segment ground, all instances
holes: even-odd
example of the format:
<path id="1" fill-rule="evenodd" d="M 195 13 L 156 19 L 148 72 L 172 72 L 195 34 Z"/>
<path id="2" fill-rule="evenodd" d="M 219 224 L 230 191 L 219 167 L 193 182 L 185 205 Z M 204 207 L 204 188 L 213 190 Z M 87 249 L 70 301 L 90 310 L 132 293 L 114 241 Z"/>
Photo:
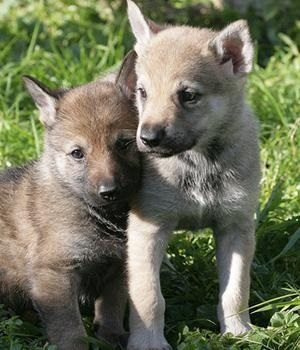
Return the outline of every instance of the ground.
<path id="1" fill-rule="evenodd" d="M 257 213 L 257 250 L 252 268 L 252 281 L 250 301 L 252 321 L 255 325 L 253 331 L 242 338 L 220 337 L 216 318 L 217 280 L 213 238 L 211 232 L 176 232 L 168 250 L 168 258 L 163 266 L 161 278 L 167 304 L 166 321 L 166 335 L 176 350 L 214 349 L 292 350 L 300 348 L 300 257 L 298 253 L 300 246 L 300 132 L 300 69 L 299 36 L 300 23 L 293 11 L 293 1 L 286 1 L 286 9 L 290 10 L 285 28 L 277 8 L 263 18 L 250 11 L 247 17 L 257 45 L 257 62 L 249 80 L 247 91 L 248 99 L 260 122 L 261 157 L 262 173 L 260 204 Z M 120 5 L 121 1 L 78 0 L 74 1 L 61 0 L 53 1 L 3 0 L 0 6 L 0 168 L 6 168 L 39 157 L 42 147 L 42 128 L 38 121 L 36 109 L 22 85 L 21 76 L 27 74 L 37 77 L 53 87 L 62 86 L 72 86 L 95 79 L 104 72 L 117 66 L 134 42 L 126 19 L 124 4 Z M 0 310 L 0 349 L 22 350 L 55 349 L 47 344 L 40 323 L 13 313 L 3 306 Z M 209 1 L 197 12 L 191 12 L 191 6 L 198 1 L 158 1 L 156 7 L 150 6 L 151 2 L 144 1 L 148 13 L 161 20 L 164 15 L 172 22 L 219 26 L 239 16 L 235 13 L 210 11 Z M 93 338 L 91 331 L 88 339 L 92 349 L 109 349 Z M 84 318 L 86 326 L 90 330 L 91 314 Z"/>

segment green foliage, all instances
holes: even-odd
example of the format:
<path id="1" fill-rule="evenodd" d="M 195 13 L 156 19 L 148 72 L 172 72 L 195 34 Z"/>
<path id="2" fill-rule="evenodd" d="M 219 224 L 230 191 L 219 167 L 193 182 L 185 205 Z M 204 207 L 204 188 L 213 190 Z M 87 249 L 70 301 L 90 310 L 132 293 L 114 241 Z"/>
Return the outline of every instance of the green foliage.
<path id="1" fill-rule="evenodd" d="M 251 32 L 255 42 L 259 43 L 258 60 L 260 64 L 266 65 L 270 56 L 274 53 L 276 47 L 284 47 L 284 44 L 278 34 L 283 33 L 294 41 L 296 45 L 300 46 L 300 10 L 299 1 L 295 0 L 283 0 L 279 1 L 273 0 L 266 0 L 262 1 L 256 0 L 246 1 L 250 4 L 246 13 L 240 14 L 231 7 L 217 8 L 215 4 L 223 1 L 211 0 L 140 0 L 135 2 L 140 4 L 147 15 L 156 20 L 162 22 L 167 22 L 173 24 L 179 23 L 204 27 L 211 27 L 215 29 L 220 29 L 229 23 L 240 18 L 244 18 L 249 20 Z M 114 0 L 113 3 L 121 3 L 121 1 Z"/>
<path id="2" fill-rule="evenodd" d="M 220 337 L 216 318 L 217 284 L 213 238 L 211 232 L 179 232 L 175 234 L 168 251 L 168 257 L 163 266 L 161 279 L 164 293 L 167 299 L 166 328 L 167 337 L 178 350 L 211 349 L 255 349 L 290 350 L 300 348 L 299 314 L 300 258 L 298 253 L 300 246 L 300 177 L 299 166 L 300 132 L 300 73 L 299 32 L 295 18 L 297 14 L 296 2 L 285 0 L 288 17 L 281 15 L 278 3 L 269 1 L 262 2 L 263 7 L 271 3 L 275 10 L 256 17 L 257 8 L 246 14 L 258 41 L 258 55 L 263 58 L 265 66 L 256 65 L 248 85 L 249 100 L 260 121 L 262 177 L 260 207 L 257 213 L 257 251 L 252 270 L 251 306 L 252 320 L 257 326 L 243 338 Z M 0 7 L 0 168 L 22 163 L 30 159 L 38 157 L 42 148 L 42 127 L 38 121 L 36 109 L 22 86 L 21 79 L 22 74 L 31 74 L 53 87 L 75 85 L 95 79 L 104 72 L 117 66 L 133 42 L 125 17 L 125 7 L 123 1 L 75 0 L 40 1 L 20 0 L 3 0 Z M 154 2 L 143 1 L 147 12 L 159 19 L 167 18 L 171 22 L 221 26 L 238 17 L 231 9 L 224 12 L 210 10 L 210 1 L 205 1 L 201 17 L 194 14 L 199 3 L 193 0 L 177 1 L 158 1 Z M 36 350 L 44 349 L 55 350 L 47 344 L 40 323 L 26 320 L 0 308 L 0 349 Z M 84 321 L 89 333 L 87 340 L 93 350 L 108 348 L 92 337 L 91 314 Z M 265 25 L 270 26 L 269 31 L 274 32 L 274 36 L 264 32 Z M 290 35 L 276 35 L 280 30 Z"/>
<path id="3" fill-rule="evenodd" d="M 30 323 L 22 321 L 18 316 L 10 316 L 8 312 L 4 309 L 3 305 L 0 305 L 0 349 L 7 350 L 49 350 L 56 350 L 55 346 L 45 344 L 45 338 L 42 334 L 41 329 L 35 326 Z"/>

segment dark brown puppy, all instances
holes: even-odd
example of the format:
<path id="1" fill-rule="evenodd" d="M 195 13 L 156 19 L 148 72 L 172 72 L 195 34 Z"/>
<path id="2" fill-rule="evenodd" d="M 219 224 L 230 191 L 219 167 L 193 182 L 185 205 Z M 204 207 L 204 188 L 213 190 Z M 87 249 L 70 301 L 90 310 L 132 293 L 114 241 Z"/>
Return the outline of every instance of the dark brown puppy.
<path id="1" fill-rule="evenodd" d="M 25 84 L 40 111 L 40 118 L 45 127 L 45 146 L 41 159 L 21 167 L 6 170 L 0 176 L 0 290 L 2 295 L 27 297 L 35 306 L 44 322 L 50 342 L 57 345 L 60 350 L 80 350 L 88 348 L 79 338 L 86 334 L 81 320 L 78 299 L 82 297 L 95 298 L 95 324 L 98 336 L 111 341 L 123 332 L 123 316 L 127 296 L 123 262 L 126 237 L 125 233 L 129 200 L 138 188 L 140 173 L 140 161 L 135 142 L 137 123 L 135 111 L 130 99 L 130 90 L 124 88 L 132 78 L 127 72 L 127 63 L 131 65 L 136 55 L 130 54 L 125 61 L 115 82 L 98 81 L 68 90 L 51 91 L 33 78 L 24 77 Z"/>

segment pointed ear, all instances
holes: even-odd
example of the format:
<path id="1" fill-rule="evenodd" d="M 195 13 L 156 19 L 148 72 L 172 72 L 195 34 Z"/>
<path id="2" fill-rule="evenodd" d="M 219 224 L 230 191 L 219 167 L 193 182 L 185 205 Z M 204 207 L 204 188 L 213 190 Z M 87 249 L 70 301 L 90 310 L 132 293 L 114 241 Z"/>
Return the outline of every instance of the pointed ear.
<path id="1" fill-rule="evenodd" d="M 245 20 L 239 20 L 229 25 L 223 30 L 217 34 L 215 38 L 209 43 L 209 47 L 214 53 L 225 72 L 229 76 L 242 76 L 248 74 L 252 69 L 254 51 L 252 42 L 249 31 L 248 25 Z"/>
<path id="2" fill-rule="evenodd" d="M 120 87 L 124 93 L 129 99 L 134 100 L 137 78 L 135 70 L 135 67 L 137 56 L 136 52 L 132 49 L 126 56 L 123 62 L 118 74 L 116 78 L 116 84 L 120 86 Z"/>
<path id="3" fill-rule="evenodd" d="M 51 127 L 55 123 L 56 115 L 56 108 L 58 97 L 53 93 L 44 85 L 36 79 L 32 77 L 28 76 L 23 76 L 22 79 L 24 83 L 26 88 L 33 99 L 40 112 L 40 119 L 42 123 L 46 126 Z"/>
<path id="4" fill-rule="evenodd" d="M 132 31 L 137 41 L 135 47 L 137 54 L 141 54 L 141 53 L 153 35 L 160 31 L 162 28 L 154 22 L 145 18 L 138 6 L 131 0 L 127 0 L 128 8 L 128 16 Z"/>

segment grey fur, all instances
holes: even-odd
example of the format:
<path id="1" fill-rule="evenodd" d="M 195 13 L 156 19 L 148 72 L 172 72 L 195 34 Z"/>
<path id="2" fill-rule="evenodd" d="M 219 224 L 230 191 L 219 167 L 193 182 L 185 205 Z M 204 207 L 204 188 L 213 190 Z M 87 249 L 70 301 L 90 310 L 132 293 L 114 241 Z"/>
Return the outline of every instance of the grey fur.
<path id="1" fill-rule="evenodd" d="M 40 118 L 46 127 L 44 151 L 40 159 L 25 166 L 6 170 L 0 174 L 0 296 L 8 296 L 9 301 L 18 298 L 31 302 L 38 311 L 44 323 L 49 341 L 57 346 L 59 350 L 86 350 L 89 346 L 80 338 L 87 335 L 81 319 L 78 300 L 95 302 L 95 313 L 94 324 L 97 336 L 115 344 L 124 332 L 123 319 L 127 299 L 125 257 L 127 217 L 130 199 L 138 188 L 140 173 L 140 158 L 134 142 L 137 124 L 135 109 L 122 87 L 128 76 L 123 74 L 115 82 L 99 81 L 56 94 L 31 77 L 23 78 L 26 86 L 40 110 Z M 115 182 L 118 191 L 113 200 L 101 195 L 101 186 L 109 180 Z M 84 157 L 78 158 L 72 155 L 74 149 L 83 151 Z M 129 145 L 122 148 L 118 146 L 122 140 Z"/>

